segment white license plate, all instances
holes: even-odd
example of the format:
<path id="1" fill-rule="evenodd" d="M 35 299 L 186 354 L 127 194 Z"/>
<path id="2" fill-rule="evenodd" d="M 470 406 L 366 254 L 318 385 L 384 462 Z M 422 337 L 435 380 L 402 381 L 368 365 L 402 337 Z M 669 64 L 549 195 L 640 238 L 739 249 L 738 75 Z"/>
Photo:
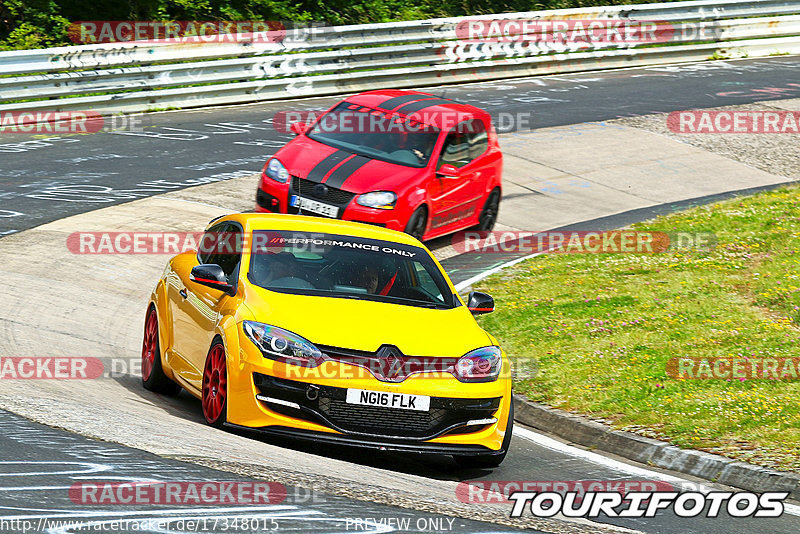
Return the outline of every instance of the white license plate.
<path id="1" fill-rule="evenodd" d="M 290 203 L 292 206 L 304 211 L 308 211 L 328 217 L 337 218 L 339 209 L 338 207 L 295 195 L 293 195 Z"/>
<path id="2" fill-rule="evenodd" d="M 430 405 L 430 397 L 426 396 L 406 394 L 355 389 L 347 389 L 346 402 L 350 404 L 354 404 L 420 411 L 429 411 Z"/>

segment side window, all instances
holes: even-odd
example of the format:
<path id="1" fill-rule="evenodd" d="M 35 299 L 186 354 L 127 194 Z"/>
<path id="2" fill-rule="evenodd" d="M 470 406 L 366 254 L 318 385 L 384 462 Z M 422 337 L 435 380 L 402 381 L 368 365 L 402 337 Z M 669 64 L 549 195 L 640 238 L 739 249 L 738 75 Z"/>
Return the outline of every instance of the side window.
<path id="1" fill-rule="evenodd" d="M 449 164 L 459 168 L 464 166 L 485 153 L 488 149 L 488 134 L 484 123 L 479 119 L 473 119 L 458 124 L 454 130 L 449 133 L 443 146 L 438 167 Z"/>
<path id="2" fill-rule="evenodd" d="M 223 223 L 212 226 L 204 233 L 198 248 L 197 260 L 201 264 L 212 264 L 216 262 L 210 260 L 212 255 L 215 253 L 217 240 L 218 236 L 224 227 L 228 226 L 228 223 Z"/>
<path id="3" fill-rule="evenodd" d="M 488 149 L 488 134 L 485 125 L 482 120 L 478 119 L 472 120 L 469 137 L 469 147 L 470 159 L 473 160 L 483 155 Z"/>
<path id="4" fill-rule="evenodd" d="M 471 161 L 469 153 L 468 134 L 466 130 L 461 127 L 463 123 L 456 126 L 456 128 L 448 134 L 443 145 L 437 169 L 444 165 L 452 165 L 458 168 L 463 167 Z"/>
<path id="5" fill-rule="evenodd" d="M 198 261 L 205 264 L 215 264 L 220 265 L 230 282 L 238 276 L 239 265 L 241 260 L 243 232 L 240 226 L 234 223 L 224 222 L 209 229 L 204 236 L 201 250 L 198 256 Z"/>
<path id="6" fill-rule="evenodd" d="M 421 288 L 429 294 L 439 300 L 444 302 L 444 299 L 437 285 L 429 273 L 421 263 L 414 262 L 414 266 L 419 286 Z"/>

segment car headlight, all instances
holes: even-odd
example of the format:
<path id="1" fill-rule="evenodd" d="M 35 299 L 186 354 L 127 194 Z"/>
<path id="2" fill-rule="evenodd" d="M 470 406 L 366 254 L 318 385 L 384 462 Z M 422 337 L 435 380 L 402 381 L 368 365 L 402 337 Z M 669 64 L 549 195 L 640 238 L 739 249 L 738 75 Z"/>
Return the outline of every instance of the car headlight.
<path id="1" fill-rule="evenodd" d="M 488 346 L 482 348 L 476 349 L 459 358 L 454 367 L 453 373 L 457 379 L 463 382 L 489 382 L 497 379 L 501 370 L 502 364 L 502 354 L 499 346 Z"/>
<path id="2" fill-rule="evenodd" d="M 394 209 L 397 198 L 395 193 L 387 191 L 377 191 L 359 195 L 356 200 L 357 204 L 367 207 L 383 209 Z"/>
<path id="3" fill-rule="evenodd" d="M 310 342 L 298 335 L 277 327 L 252 321 L 243 321 L 243 330 L 249 338 L 261 351 L 264 357 L 285 363 L 306 367 L 316 367 L 322 360 L 322 352 Z"/>
<path id="4" fill-rule="evenodd" d="M 280 183 L 286 183 L 289 178 L 289 172 L 281 162 L 277 158 L 273 158 L 269 161 L 264 173 L 265 175 Z"/>

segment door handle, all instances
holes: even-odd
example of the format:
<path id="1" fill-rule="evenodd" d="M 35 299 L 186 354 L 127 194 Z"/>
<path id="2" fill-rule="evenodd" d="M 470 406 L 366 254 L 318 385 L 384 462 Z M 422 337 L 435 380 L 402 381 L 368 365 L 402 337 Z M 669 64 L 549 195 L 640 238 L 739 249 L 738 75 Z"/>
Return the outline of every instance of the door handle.
<path id="1" fill-rule="evenodd" d="M 188 297 L 188 294 L 185 288 L 179 291 L 179 293 L 184 299 Z"/>

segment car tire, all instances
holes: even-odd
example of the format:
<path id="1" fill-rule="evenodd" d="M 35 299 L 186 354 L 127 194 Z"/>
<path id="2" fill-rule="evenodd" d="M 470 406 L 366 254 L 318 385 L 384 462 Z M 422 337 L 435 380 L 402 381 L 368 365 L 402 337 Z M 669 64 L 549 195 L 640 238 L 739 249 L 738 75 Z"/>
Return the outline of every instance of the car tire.
<path id="1" fill-rule="evenodd" d="M 142 383 L 144 388 L 151 391 L 167 395 L 172 395 L 176 394 L 180 391 L 181 387 L 166 376 L 162 367 L 157 314 L 155 308 L 151 305 L 146 316 L 143 339 L 142 356 Z"/>
<path id="2" fill-rule="evenodd" d="M 224 345 L 220 339 L 216 339 L 209 350 L 204 367 L 202 382 L 202 409 L 206 422 L 213 427 L 220 428 L 227 422 L 227 382 L 228 382 L 226 357 Z"/>
<path id="3" fill-rule="evenodd" d="M 495 188 L 490 194 L 479 216 L 479 222 L 475 228 L 479 231 L 492 231 L 496 223 L 499 211 L 500 198 L 501 196 L 499 188 Z"/>
<path id="4" fill-rule="evenodd" d="M 426 206 L 422 205 L 415 210 L 411 216 L 405 228 L 404 232 L 421 241 L 427 226 L 427 215 L 428 215 Z"/>
<path id="5" fill-rule="evenodd" d="M 509 413 L 509 417 L 506 430 L 501 447 L 502 454 L 467 456 L 455 456 L 454 458 L 457 464 L 463 468 L 479 468 L 483 469 L 490 468 L 496 468 L 503 462 L 508 452 L 510 445 L 513 431 L 514 409 L 513 396 L 512 398 Z"/>

